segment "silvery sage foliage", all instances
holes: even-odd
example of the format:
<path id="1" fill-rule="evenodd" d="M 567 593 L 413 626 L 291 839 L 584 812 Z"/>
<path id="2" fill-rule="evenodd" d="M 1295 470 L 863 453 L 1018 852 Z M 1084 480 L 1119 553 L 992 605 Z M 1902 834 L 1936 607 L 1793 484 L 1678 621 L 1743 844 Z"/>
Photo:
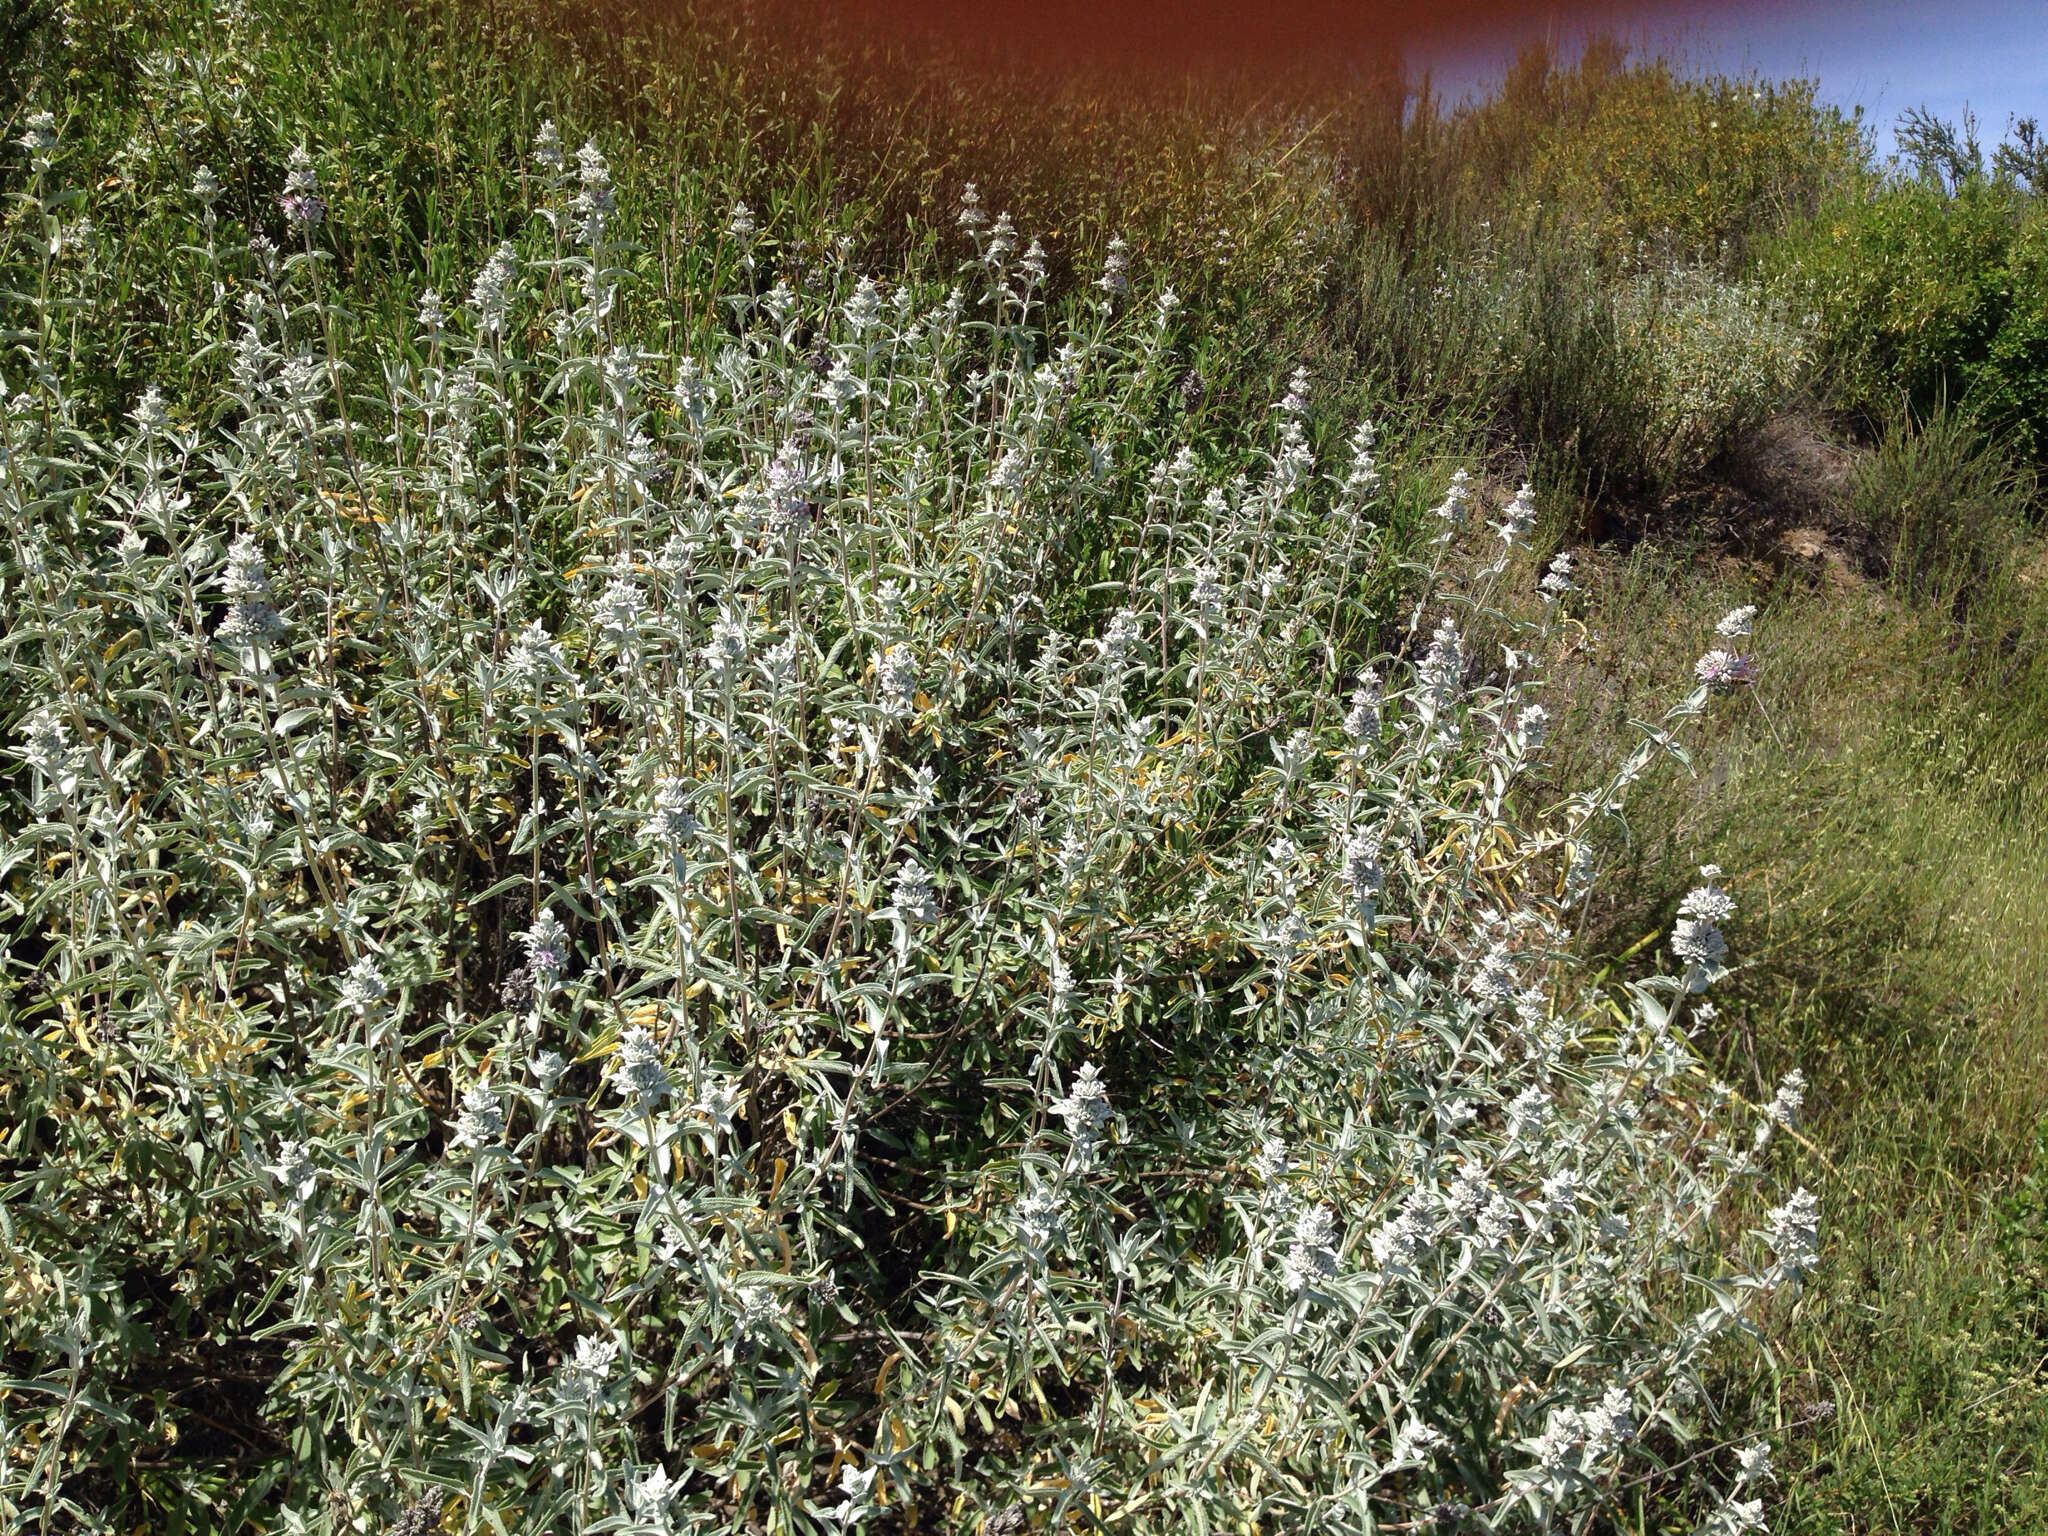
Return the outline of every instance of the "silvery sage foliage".
<path id="1" fill-rule="evenodd" d="M 1574 964 L 1571 927 L 1627 788 L 1754 665 L 1711 667 L 1594 792 L 1543 804 L 1541 675 L 1570 566 L 1553 564 L 1536 618 L 1506 611 L 1533 493 L 1476 527 L 1482 484 L 1380 459 L 1370 424 L 1323 464 L 1304 372 L 1254 430 L 1255 451 L 1155 441 L 1147 406 L 1177 378 L 1173 296 L 1141 296 L 1122 247 L 1067 311 L 1047 311 L 1045 253 L 969 194 L 959 224 L 974 253 L 950 290 L 772 270 L 746 208 L 722 232 L 737 281 L 687 343 L 622 332 L 635 263 L 603 153 L 546 126 L 534 146 L 534 228 L 481 256 L 467 305 L 422 294 L 415 344 L 356 366 L 325 286 L 318 146 L 294 154 L 279 198 L 297 247 L 236 231 L 208 195 L 192 211 L 240 327 L 214 392 L 96 423 L 77 405 L 58 307 L 95 301 L 61 269 L 15 306 L 0 436 L 8 653 L 1 1018 L 9 1121 L 0 1502 L 10 1526 L 92 1525 L 109 1488 L 232 1391 L 262 1395 L 248 1444 L 208 1475 L 282 1530 L 855 1531 L 904 1515 L 952 1529 L 1549 1529 L 1587 1518 L 1686 1442 L 1703 1364 L 1758 1300 L 1818 1262 L 1818 1207 L 1796 1192 L 1748 1236 L 1727 1220 L 1801 1088 L 1758 1110 L 1702 1077 L 1685 1025 L 1740 944 L 1732 899 L 1711 874 L 1676 919 L 1681 976 L 1604 990 Z M 1768 1459 L 1755 1449 L 1710 1506 L 1715 1530 L 1748 1528 Z M 57 216 L 62 143 L 34 119 L 29 223 Z"/>

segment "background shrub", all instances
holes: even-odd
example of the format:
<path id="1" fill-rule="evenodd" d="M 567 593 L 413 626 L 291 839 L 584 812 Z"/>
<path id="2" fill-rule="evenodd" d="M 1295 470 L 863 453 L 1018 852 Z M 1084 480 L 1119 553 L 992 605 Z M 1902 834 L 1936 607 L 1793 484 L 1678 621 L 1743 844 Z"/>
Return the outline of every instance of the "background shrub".
<path id="1" fill-rule="evenodd" d="M 1951 192 L 1919 180 L 1890 184 L 1857 201 L 1832 205 L 1776 258 L 1819 319 L 1819 355 L 1830 396 L 1866 423 L 1881 423 L 1902 409 L 1921 419 L 1948 407 L 1964 412 L 1987 431 L 2009 438 L 2020 456 L 2039 461 L 2048 435 L 2048 301 L 2043 298 L 2048 225 L 2038 198 L 2014 186 L 1976 178 Z"/>

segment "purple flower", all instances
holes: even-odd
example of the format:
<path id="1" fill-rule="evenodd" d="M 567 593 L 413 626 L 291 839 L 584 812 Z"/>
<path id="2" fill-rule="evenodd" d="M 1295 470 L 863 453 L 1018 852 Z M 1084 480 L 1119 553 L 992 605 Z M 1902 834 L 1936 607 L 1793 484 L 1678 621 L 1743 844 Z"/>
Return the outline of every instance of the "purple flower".
<path id="1" fill-rule="evenodd" d="M 327 207 L 325 200 L 318 195 L 318 179 L 307 150 L 301 146 L 293 150 L 289 160 L 284 192 L 279 199 L 279 205 L 288 221 L 310 228 L 322 221 Z"/>
<path id="2" fill-rule="evenodd" d="M 309 227 L 316 226 L 323 220 L 326 209 L 326 202 L 316 195 L 287 193 L 279 198 L 279 206 L 289 222 Z"/>
<path id="3" fill-rule="evenodd" d="M 1729 691 L 1754 681 L 1756 670 L 1753 660 L 1748 656 L 1718 648 L 1701 655 L 1695 667 L 1695 676 L 1699 682 L 1716 691 Z"/>
<path id="4" fill-rule="evenodd" d="M 551 910 L 543 909 L 533 925 L 517 937 L 527 951 L 529 966 L 550 988 L 565 970 L 567 961 L 567 931 Z"/>

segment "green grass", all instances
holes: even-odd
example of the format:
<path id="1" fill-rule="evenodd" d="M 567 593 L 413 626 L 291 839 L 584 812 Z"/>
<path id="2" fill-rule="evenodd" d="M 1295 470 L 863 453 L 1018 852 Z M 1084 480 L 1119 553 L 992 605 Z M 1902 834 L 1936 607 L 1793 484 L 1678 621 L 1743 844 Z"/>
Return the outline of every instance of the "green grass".
<path id="1" fill-rule="evenodd" d="M 1957 649 L 1953 625 L 1877 585 L 1815 592 L 1728 561 L 1643 550 L 1603 572 L 1593 608 L 1609 639 L 1577 689 L 1588 753 L 1621 726 L 1639 679 L 1682 660 L 1685 628 L 1756 588 L 1768 593 L 1758 647 L 1765 668 L 1753 704 L 1698 753 L 1700 776 L 1638 813 L 1626 896 L 1597 916 L 1592 942 L 1618 952 L 1652 934 L 1700 859 L 1727 865 L 1743 908 L 1743 966 L 1710 1046 L 1725 1077 L 1744 1092 L 1762 1096 L 1778 1071 L 1797 1063 L 1812 1080 L 1800 1176 L 1821 1194 L 1831 1237 L 1825 1272 L 1767 1331 L 1779 1372 L 1728 1380 L 1726 1410 L 1779 1438 L 1783 1501 L 1772 1528 L 1800 1532 L 2028 1532 L 2048 1520 L 2048 1282 L 2040 1216 L 2041 1131 L 2048 1108 L 2041 999 L 2048 984 L 2048 892 L 2039 779 L 1996 770 L 2002 678 L 1996 665 Z"/>

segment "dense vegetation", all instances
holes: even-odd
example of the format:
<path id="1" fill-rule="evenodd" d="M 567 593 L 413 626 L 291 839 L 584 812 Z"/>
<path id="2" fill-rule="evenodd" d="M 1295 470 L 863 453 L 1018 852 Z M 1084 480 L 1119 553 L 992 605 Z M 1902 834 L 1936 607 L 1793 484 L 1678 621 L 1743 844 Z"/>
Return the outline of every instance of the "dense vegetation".
<path id="1" fill-rule="evenodd" d="M 2041 1068 L 2043 676 L 2033 473 L 2048 437 L 2041 154 L 2030 124 L 1985 155 L 1968 127 L 1909 118 L 1895 167 L 1800 84 L 1690 79 L 1598 44 L 1570 69 L 1531 53 L 1493 100 L 1451 112 L 1385 78 L 1203 83 L 1025 79 L 835 34 L 814 16 L 670 7 L 582 29 L 549 4 L 74 4 L 14 8 L 0 54 L 6 758 L 0 1506 L 24 1530 L 1246 1529 L 2029 1530 L 2048 1513 L 2048 1217 Z"/>

